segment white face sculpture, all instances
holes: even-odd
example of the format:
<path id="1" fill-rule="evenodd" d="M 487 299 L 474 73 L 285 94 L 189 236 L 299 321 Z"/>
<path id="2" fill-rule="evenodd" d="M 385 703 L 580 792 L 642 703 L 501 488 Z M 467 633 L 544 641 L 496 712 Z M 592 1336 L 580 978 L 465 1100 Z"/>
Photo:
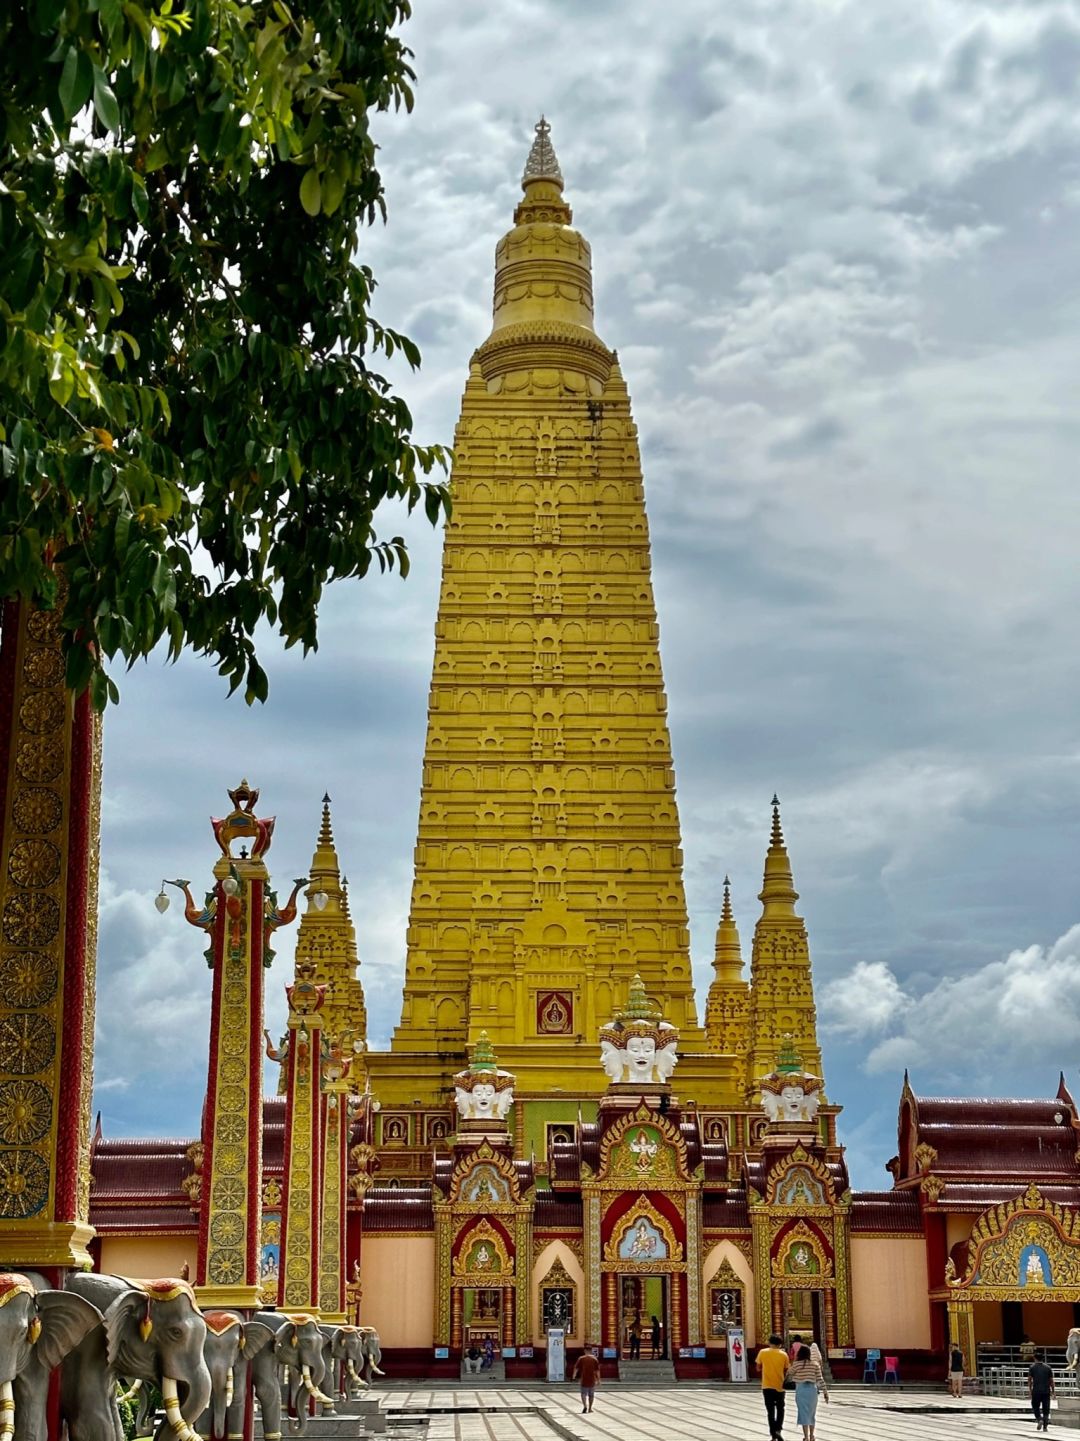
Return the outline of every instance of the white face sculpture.
<path id="1" fill-rule="evenodd" d="M 781 1103 L 780 1112 L 783 1117 L 793 1120 L 801 1119 L 805 1111 L 805 1091 L 801 1085 L 790 1085 L 783 1087 L 781 1093 Z"/>
<path id="2" fill-rule="evenodd" d="M 649 1079 L 653 1071 L 656 1055 L 656 1042 L 652 1037 L 642 1036 L 630 1036 L 626 1045 L 626 1062 L 631 1079 Z"/>
<path id="3" fill-rule="evenodd" d="M 486 1082 L 479 1082 L 474 1085 L 471 1091 L 474 1115 L 478 1117 L 487 1117 L 493 1114 L 495 1107 L 496 1088 L 493 1084 Z"/>

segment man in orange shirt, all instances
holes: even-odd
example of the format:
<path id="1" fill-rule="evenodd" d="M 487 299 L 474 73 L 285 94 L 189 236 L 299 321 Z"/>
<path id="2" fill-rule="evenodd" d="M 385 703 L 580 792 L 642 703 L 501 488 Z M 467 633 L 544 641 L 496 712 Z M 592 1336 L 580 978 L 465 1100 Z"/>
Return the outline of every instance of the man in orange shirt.
<path id="1" fill-rule="evenodd" d="M 789 1366 L 788 1356 L 782 1348 L 781 1338 L 775 1334 L 770 1336 L 768 1346 L 759 1352 L 755 1362 L 761 1377 L 762 1392 L 770 1430 L 770 1437 L 775 1441 L 783 1441 L 782 1434 L 785 1406 L 784 1379 Z"/>
<path id="2" fill-rule="evenodd" d="M 591 1413 L 593 1407 L 595 1388 L 598 1383 L 600 1370 L 600 1361 L 587 1347 L 575 1364 L 571 1379 L 580 1375 L 582 1406 L 582 1413 Z"/>

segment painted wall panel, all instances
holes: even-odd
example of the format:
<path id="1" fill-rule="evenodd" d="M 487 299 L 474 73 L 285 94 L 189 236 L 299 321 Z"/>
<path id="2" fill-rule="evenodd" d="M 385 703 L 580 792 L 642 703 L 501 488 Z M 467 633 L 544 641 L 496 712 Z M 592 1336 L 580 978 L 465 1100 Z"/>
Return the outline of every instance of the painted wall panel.
<path id="1" fill-rule="evenodd" d="M 361 1278 L 364 1290 L 360 1322 L 377 1327 L 383 1348 L 426 1347 L 433 1345 L 435 1278 L 435 1244 L 433 1236 L 378 1236 L 365 1235 L 362 1245 Z"/>
<path id="2" fill-rule="evenodd" d="M 857 1347 L 878 1347 L 884 1351 L 891 1349 L 929 1349 L 930 1333 L 925 1244 L 921 1238 L 895 1239 L 853 1236 L 850 1241 L 854 1342 Z"/>

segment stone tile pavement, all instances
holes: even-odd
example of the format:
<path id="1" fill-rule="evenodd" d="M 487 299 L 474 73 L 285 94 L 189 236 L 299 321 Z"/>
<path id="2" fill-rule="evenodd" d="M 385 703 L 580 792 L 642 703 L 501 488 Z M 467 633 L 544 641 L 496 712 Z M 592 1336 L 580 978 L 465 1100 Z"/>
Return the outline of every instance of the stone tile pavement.
<path id="1" fill-rule="evenodd" d="M 412 1388 L 395 1386 L 378 1393 L 396 1435 L 407 1441 L 411 1427 L 394 1427 L 395 1413 L 430 1413 L 425 1441 L 669 1441 L 768 1441 L 763 1404 L 758 1390 L 748 1387 L 687 1385 L 650 1391 L 616 1385 L 600 1386 L 592 1415 L 582 1415 L 576 1386 L 431 1389 L 420 1385 Z M 1001 1398 L 968 1397 L 961 1401 L 925 1393 L 869 1393 L 840 1390 L 819 1405 L 816 1436 L 821 1441 L 960 1441 L 1004 1441 L 1035 1436 L 1033 1416 L 1023 1403 Z M 789 1394 L 785 1441 L 801 1441 L 801 1428 L 794 1423 L 794 1398 Z M 1080 1434 L 1054 1425 L 1052 1416 L 1051 1433 L 1067 1438 Z"/>

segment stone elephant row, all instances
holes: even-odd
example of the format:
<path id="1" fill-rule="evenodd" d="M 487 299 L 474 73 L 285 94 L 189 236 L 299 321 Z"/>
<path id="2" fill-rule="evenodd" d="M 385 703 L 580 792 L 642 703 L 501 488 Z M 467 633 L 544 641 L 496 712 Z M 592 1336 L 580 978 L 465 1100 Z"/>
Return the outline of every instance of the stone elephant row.
<path id="1" fill-rule="evenodd" d="M 247 1321 L 234 1312 L 217 1311 L 206 1314 L 205 1358 L 212 1385 L 211 1403 L 197 1430 L 210 1441 L 244 1433 L 246 1396 L 253 1392 L 259 1403 L 264 1441 L 279 1441 L 285 1409 L 291 1431 L 304 1433 L 310 1404 L 320 1404 L 323 1414 L 333 1414 L 334 1392 L 344 1399 L 351 1387 L 367 1386 L 379 1370 L 381 1355 L 378 1336 L 373 1327 L 320 1326 L 314 1317 L 303 1313 L 259 1312 Z"/>
<path id="2" fill-rule="evenodd" d="M 189 1283 L 174 1278 L 136 1283 L 119 1277 L 77 1273 L 68 1278 L 62 1291 L 49 1288 L 41 1276 L 0 1273 L 0 1441 L 48 1441 L 47 1403 L 51 1373 L 60 1366 L 60 1407 L 70 1441 L 124 1441 L 116 1398 L 121 1377 L 156 1386 L 161 1390 L 169 1425 L 177 1441 L 199 1441 L 192 1425 L 210 1404 L 211 1380 L 204 1358 L 206 1326 Z"/>

